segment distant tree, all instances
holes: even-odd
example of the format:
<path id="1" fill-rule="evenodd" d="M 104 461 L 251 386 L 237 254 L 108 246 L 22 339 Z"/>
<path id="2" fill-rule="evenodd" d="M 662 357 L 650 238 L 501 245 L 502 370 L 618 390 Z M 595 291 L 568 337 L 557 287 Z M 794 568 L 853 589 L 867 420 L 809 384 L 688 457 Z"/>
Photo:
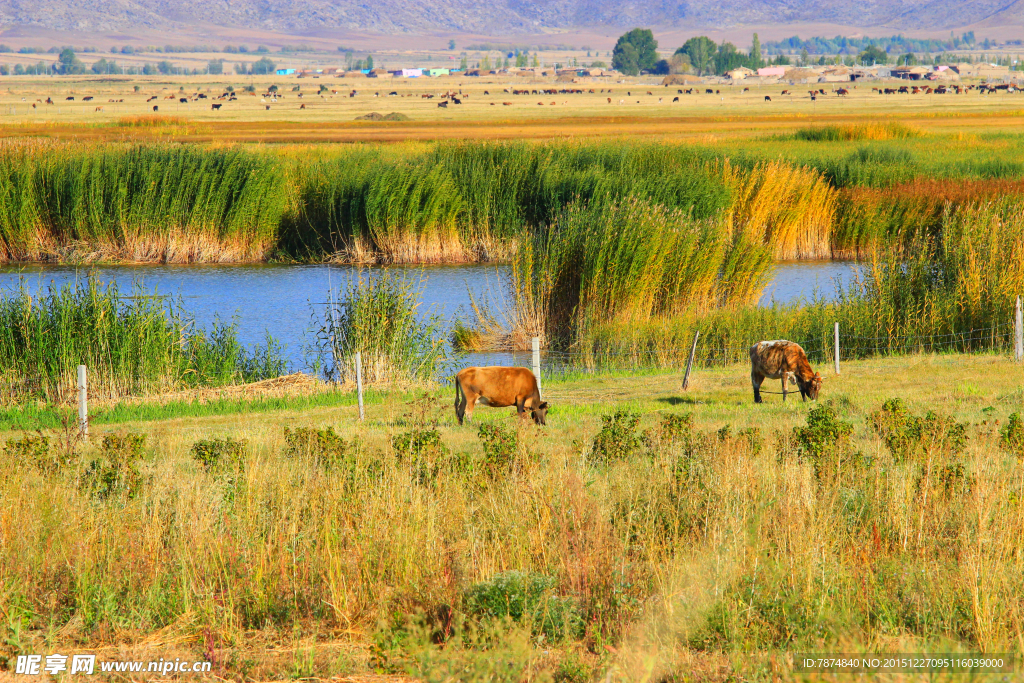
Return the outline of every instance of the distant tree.
<path id="1" fill-rule="evenodd" d="M 251 72 L 254 75 L 265 75 L 274 73 L 276 69 L 275 63 L 265 56 L 254 62 L 252 65 Z"/>
<path id="2" fill-rule="evenodd" d="M 143 75 L 153 75 L 158 73 L 156 68 L 151 64 L 147 62 L 143 65 L 142 70 Z"/>
<path id="3" fill-rule="evenodd" d="M 613 68 L 630 75 L 637 75 L 642 71 L 649 71 L 653 69 L 657 60 L 657 51 L 658 44 L 650 29 L 635 28 L 624 35 L 620 36 L 612 53 L 612 62 Z"/>
<path id="4" fill-rule="evenodd" d="M 459 67 L 461 71 L 466 71 L 468 67 L 468 63 L 467 58 L 465 54 L 464 53 L 461 57 L 460 63 L 460 67 Z"/>
<path id="5" fill-rule="evenodd" d="M 134 47 L 130 45 L 124 45 L 120 50 L 121 53 L 130 55 L 135 53 Z"/>
<path id="6" fill-rule="evenodd" d="M 613 59 L 612 64 L 615 69 L 625 74 L 632 75 L 637 75 L 640 73 L 639 60 L 639 56 L 635 47 L 631 43 L 626 43 L 621 46 L 617 46 L 613 54 Z"/>
<path id="7" fill-rule="evenodd" d="M 366 66 L 365 68 L 371 71 L 374 67 L 374 61 L 372 55 L 368 55 L 365 62 Z"/>
<path id="8" fill-rule="evenodd" d="M 80 74 L 85 72 L 85 67 L 75 54 L 74 50 L 70 48 L 65 48 L 60 52 L 56 66 L 58 73 L 65 74 Z"/>
<path id="9" fill-rule="evenodd" d="M 455 50 L 456 44 L 454 39 L 450 39 L 448 42 L 448 49 L 451 50 Z"/>
<path id="10" fill-rule="evenodd" d="M 671 66 L 669 60 L 661 59 L 655 63 L 653 73 L 659 75 L 668 75 L 671 71 Z"/>
<path id="11" fill-rule="evenodd" d="M 714 58 L 715 72 L 720 75 L 732 70 L 749 64 L 749 57 L 739 52 L 734 44 L 727 42 L 723 42 L 717 49 Z"/>
<path id="12" fill-rule="evenodd" d="M 238 46 L 238 52 L 241 53 L 247 53 L 250 51 L 249 50 L 247 46 L 243 44 Z"/>
<path id="13" fill-rule="evenodd" d="M 685 53 L 677 51 L 669 60 L 670 66 L 670 73 L 675 74 L 686 74 L 692 72 L 692 66 L 688 55 Z"/>
<path id="14" fill-rule="evenodd" d="M 918 60 L 915 54 L 911 52 L 909 52 L 899 57 L 898 62 L 899 65 L 908 66 L 914 66 L 919 64 Z"/>
<path id="15" fill-rule="evenodd" d="M 113 60 L 109 61 L 102 57 L 101 59 L 93 63 L 91 67 L 91 72 L 98 74 L 106 74 L 119 73 L 119 68 Z"/>
<path id="16" fill-rule="evenodd" d="M 711 73 L 715 66 L 714 58 L 717 51 L 717 46 L 711 39 L 706 36 L 698 36 L 690 39 L 681 47 L 677 51 L 677 53 L 682 53 L 687 55 L 694 70 L 698 76 L 703 76 Z"/>
<path id="17" fill-rule="evenodd" d="M 491 62 L 489 54 L 485 54 L 480 64 L 480 69 L 487 71 L 491 70 Z"/>
<path id="18" fill-rule="evenodd" d="M 536 67 L 534 68 L 539 67 L 540 63 L 539 64 L 539 59 L 537 53 L 533 53 L 531 66 Z"/>
<path id="19" fill-rule="evenodd" d="M 215 59 L 209 61 L 207 65 L 207 73 L 214 75 L 222 75 L 224 71 L 223 64 L 224 66 L 224 59 Z"/>
<path id="20" fill-rule="evenodd" d="M 515 66 L 521 68 L 527 66 L 528 55 L 526 51 L 521 51 L 516 54 L 515 62 Z"/>
<path id="21" fill-rule="evenodd" d="M 270 48 L 264 45 L 260 45 L 256 48 L 255 52 L 261 54 L 266 54 L 270 52 Z"/>
<path id="22" fill-rule="evenodd" d="M 801 49 L 800 60 L 800 66 L 807 66 L 809 63 L 809 56 L 808 51 L 805 47 Z"/>
<path id="23" fill-rule="evenodd" d="M 159 73 L 166 75 L 171 73 L 175 67 L 169 61 L 163 60 L 156 65 Z"/>
<path id="24" fill-rule="evenodd" d="M 598 60 L 594 60 L 596 61 L 591 62 L 590 67 L 593 68 L 607 68 L 607 64 L 605 62 Z"/>
<path id="25" fill-rule="evenodd" d="M 237 54 L 239 50 L 235 47 L 231 45 L 226 45 L 223 49 L 224 54 L 225 53 L 232 54 Z"/>
<path id="26" fill-rule="evenodd" d="M 886 64 L 888 61 L 888 54 L 873 44 L 868 46 L 857 56 L 857 60 L 861 65 L 870 66 L 876 64 Z"/>
<path id="27" fill-rule="evenodd" d="M 763 66 L 763 61 L 760 41 L 757 33 L 755 32 L 753 36 L 751 49 L 749 57 L 749 68 L 756 70 Z"/>

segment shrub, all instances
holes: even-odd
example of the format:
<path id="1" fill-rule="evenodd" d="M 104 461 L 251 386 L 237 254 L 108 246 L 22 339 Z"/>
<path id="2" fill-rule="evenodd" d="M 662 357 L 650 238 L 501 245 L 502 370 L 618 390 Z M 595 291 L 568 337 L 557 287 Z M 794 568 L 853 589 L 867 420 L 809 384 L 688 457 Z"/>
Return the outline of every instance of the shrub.
<path id="1" fill-rule="evenodd" d="M 220 439 L 201 440 L 194 443 L 191 449 L 191 455 L 197 461 L 208 471 L 217 467 L 219 463 L 234 464 L 242 463 L 248 443 L 245 439 L 236 440 L 231 437 Z"/>
<path id="2" fill-rule="evenodd" d="M 515 623 L 529 626 L 534 635 L 542 635 L 551 641 L 558 642 L 567 637 L 579 636 L 583 629 L 583 621 L 575 601 L 554 595 L 555 578 L 542 574 L 511 571 L 495 575 L 490 580 L 473 585 L 465 594 L 465 602 L 468 613 L 481 621 L 508 619 Z"/>
<path id="3" fill-rule="evenodd" d="M 138 466 L 144 455 L 146 435 L 129 432 L 104 436 L 101 447 L 101 458 L 91 462 L 85 473 L 84 482 L 94 495 L 102 500 L 117 494 L 122 494 L 129 498 L 135 498 L 144 482 Z"/>
<path id="4" fill-rule="evenodd" d="M 884 401 L 882 408 L 870 416 L 870 421 L 878 435 L 882 438 L 893 457 L 898 461 L 924 454 L 933 449 L 937 449 L 954 454 L 962 452 L 967 443 L 966 424 L 957 422 L 951 417 L 931 411 L 920 417 L 914 416 L 899 397 Z"/>
<path id="5" fill-rule="evenodd" d="M 1006 451 L 1018 457 L 1024 457 L 1024 423 L 1019 412 L 1010 413 L 1007 423 L 1000 430 L 1000 445 Z"/>
<path id="6" fill-rule="evenodd" d="M 440 432 L 435 428 L 420 428 L 393 436 L 392 445 L 399 463 L 409 464 L 415 482 L 424 485 L 433 483 L 437 477 L 442 459 L 448 455 L 448 450 L 442 442 Z"/>
<path id="7" fill-rule="evenodd" d="M 70 461 L 70 454 L 63 456 L 50 448 L 50 438 L 40 433 L 32 435 L 27 433 L 17 440 L 8 440 L 4 447 L 4 453 L 7 458 L 21 464 L 29 464 L 45 474 L 57 472 Z"/>
<path id="8" fill-rule="evenodd" d="M 484 463 L 490 475 L 506 474 L 511 471 L 515 458 L 518 445 L 518 438 L 516 432 L 509 427 L 498 424 L 481 424 L 478 431 L 478 435 L 484 451 Z"/>
<path id="9" fill-rule="evenodd" d="M 613 414 L 602 416 L 603 426 L 599 433 L 595 436 L 592 449 L 593 458 L 596 462 L 605 464 L 626 459 L 638 452 L 642 444 L 642 440 L 637 431 L 640 419 L 640 415 L 626 411 L 618 411 Z"/>
<path id="10" fill-rule="evenodd" d="M 286 444 L 286 454 L 292 457 L 311 459 L 316 465 L 329 469 L 340 468 L 351 470 L 354 466 L 355 453 L 358 444 L 354 441 L 348 442 L 336 433 L 332 427 L 327 427 L 323 429 L 305 428 L 298 428 L 294 430 L 286 427 L 284 431 L 284 436 Z"/>
<path id="11" fill-rule="evenodd" d="M 808 460 L 814 465 L 816 475 L 820 476 L 825 471 L 827 462 L 835 459 L 847 449 L 849 439 L 853 431 L 853 424 L 840 420 L 835 410 L 830 406 L 822 404 L 810 409 L 807 418 L 807 425 L 803 427 L 795 427 L 793 431 L 799 455 Z"/>
<path id="12" fill-rule="evenodd" d="M 694 417 L 692 413 L 685 414 L 666 414 L 663 418 L 660 427 L 660 435 L 662 439 L 672 442 L 679 442 L 690 436 L 693 430 Z"/>
<path id="13" fill-rule="evenodd" d="M 586 683 L 591 680 L 593 672 L 590 666 L 581 660 L 577 654 L 573 653 L 565 657 L 559 664 L 552 675 L 553 683 Z"/>

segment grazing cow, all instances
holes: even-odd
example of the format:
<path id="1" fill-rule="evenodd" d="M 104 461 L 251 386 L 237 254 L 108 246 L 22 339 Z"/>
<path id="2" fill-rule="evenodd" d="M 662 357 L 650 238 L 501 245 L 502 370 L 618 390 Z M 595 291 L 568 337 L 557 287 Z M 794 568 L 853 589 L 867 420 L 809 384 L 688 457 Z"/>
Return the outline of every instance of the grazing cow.
<path id="1" fill-rule="evenodd" d="M 781 93 L 781 95 L 789 95 L 791 94 L 789 90 L 783 90 Z"/>
<path id="2" fill-rule="evenodd" d="M 612 102 L 612 98 L 608 97 L 607 100 L 607 101 L 610 105 Z"/>
<path id="3" fill-rule="evenodd" d="M 549 403 L 541 401 L 537 380 L 531 371 L 525 368 L 495 367 L 470 367 L 462 370 L 455 376 L 455 411 L 460 426 L 464 420 L 471 421 L 474 407 L 477 401 L 493 407 L 504 407 L 515 406 L 520 418 L 525 420 L 527 409 L 536 424 L 545 425 Z"/>
<path id="4" fill-rule="evenodd" d="M 762 403 L 760 387 L 765 378 L 781 379 L 783 396 L 783 401 L 787 392 L 788 379 L 792 375 L 798 386 L 804 401 L 809 397 L 813 400 L 817 399 L 822 383 L 821 375 L 813 371 L 801 346 L 797 343 L 784 340 L 758 342 L 751 347 L 749 352 L 752 366 L 751 375 L 755 403 Z"/>
<path id="5" fill-rule="evenodd" d="M 222 103 L 213 103 L 215 104 L 211 104 L 211 110 L 218 110 L 222 107 Z"/>
<path id="6" fill-rule="evenodd" d="M 269 111 L 271 108 L 272 107 L 268 104 L 266 105 L 265 106 L 265 110 Z"/>
<path id="7" fill-rule="evenodd" d="M 66 96 L 66 101 L 73 101 L 75 100 L 74 96 L 68 96 L 67 98 Z"/>
<path id="8" fill-rule="evenodd" d="M 742 91 L 743 92 L 747 92 L 749 91 L 749 87 L 744 87 Z"/>
<path id="9" fill-rule="evenodd" d="M 303 103 L 301 104 L 300 105 L 300 109 L 305 109 L 306 107 L 307 106 Z"/>
<path id="10" fill-rule="evenodd" d="M 453 97 L 452 96 L 451 100 L 453 104 L 460 105 L 462 103 L 460 99 Z"/>
<path id="11" fill-rule="evenodd" d="M 675 96 L 672 101 L 674 103 L 679 102 L 679 97 L 677 96 Z"/>
<path id="12" fill-rule="evenodd" d="M 770 96 L 766 95 L 764 97 L 764 101 L 769 102 L 771 102 L 771 100 Z"/>
<path id="13" fill-rule="evenodd" d="M 714 94 L 714 91 L 711 89 L 705 89 L 705 94 Z"/>
<path id="14" fill-rule="evenodd" d="M 447 101 L 437 102 L 437 107 L 440 108 L 447 108 L 448 104 L 448 102 Z"/>
<path id="15" fill-rule="evenodd" d="M 847 90 L 843 88 L 840 88 L 836 90 L 836 94 L 839 96 L 845 96 L 848 94 L 848 90 Z"/>
<path id="16" fill-rule="evenodd" d="M 512 104 L 514 103 L 505 101 L 506 102 L 502 102 L 502 105 L 505 106 L 512 106 Z"/>
<path id="17" fill-rule="evenodd" d="M 101 106 L 97 106 L 94 111 L 97 112 L 101 112 L 103 111 L 103 107 Z"/>
<path id="18" fill-rule="evenodd" d="M 154 112 L 158 112 L 159 108 L 158 105 L 153 105 L 152 110 Z"/>

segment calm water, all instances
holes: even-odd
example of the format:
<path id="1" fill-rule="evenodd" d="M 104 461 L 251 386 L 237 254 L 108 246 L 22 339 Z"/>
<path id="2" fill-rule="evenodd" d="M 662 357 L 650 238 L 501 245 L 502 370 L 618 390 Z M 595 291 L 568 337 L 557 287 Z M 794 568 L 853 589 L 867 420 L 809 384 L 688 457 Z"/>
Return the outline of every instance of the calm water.
<path id="1" fill-rule="evenodd" d="M 268 331 L 285 346 L 285 352 L 295 370 L 303 366 L 302 343 L 309 336 L 313 307 L 326 301 L 330 286 L 336 290 L 357 275 L 358 269 L 348 266 L 302 265 L 196 265 L 180 266 L 148 265 L 85 267 L 49 266 L 0 267 L 0 294 L 17 288 L 22 280 L 31 292 L 85 277 L 90 273 L 104 281 L 116 281 L 125 296 L 137 281 L 150 293 L 180 296 L 184 306 L 207 330 L 217 317 L 224 321 L 237 320 L 239 340 L 246 344 L 261 343 Z M 408 274 L 421 278 L 421 312 L 437 314 L 448 320 L 460 315 L 468 316 L 471 292 L 479 298 L 486 296 L 498 306 L 506 302 L 502 279 L 508 268 L 482 265 L 407 267 Z M 847 262 L 798 262 L 779 265 L 761 300 L 761 305 L 811 297 L 814 292 L 827 297 L 834 296 L 836 278 L 848 284 L 857 266 Z M 508 364 L 516 359 L 510 354 L 488 354 L 475 357 L 472 363 Z M 528 355 L 522 355 L 518 362 L 528 363 Z"/>

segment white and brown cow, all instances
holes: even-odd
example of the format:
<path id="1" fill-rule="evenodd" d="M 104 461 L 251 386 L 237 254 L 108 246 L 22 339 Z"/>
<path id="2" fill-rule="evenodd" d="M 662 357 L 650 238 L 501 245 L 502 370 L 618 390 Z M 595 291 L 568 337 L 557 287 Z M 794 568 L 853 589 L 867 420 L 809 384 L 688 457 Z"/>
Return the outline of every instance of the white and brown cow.
<path id="1" fill-rule="evenodd" d="M 765 378 L 781 379 L 783 397 L 785 401 L 789 377 L 794 378 L 804 401 L 808 398 L 816 400 L 822 384 L 822 378 L 820 374 L 813 371 L 801 346 L 797 343 L 785 340 L 760 341 L 750 348 L 751 376 L 755 403 L 762 403 L 760 387 Z"/>
<path id="2" fill-rule="evenodd" d="M 461 426 L 464 419 L 471 421 L 474 406 L 477 402 L 494 407 L 504 407 L 515 406 L 520 417 L 525 420 L 528 409 L 536 424 L 545 425 L 548 403 L 541 400 L 538 384 L 535 376 L 529 369 L 504 367 L 470 367 L 462 370 L 455 376 L 455 409 L 458 422 Z"/>

